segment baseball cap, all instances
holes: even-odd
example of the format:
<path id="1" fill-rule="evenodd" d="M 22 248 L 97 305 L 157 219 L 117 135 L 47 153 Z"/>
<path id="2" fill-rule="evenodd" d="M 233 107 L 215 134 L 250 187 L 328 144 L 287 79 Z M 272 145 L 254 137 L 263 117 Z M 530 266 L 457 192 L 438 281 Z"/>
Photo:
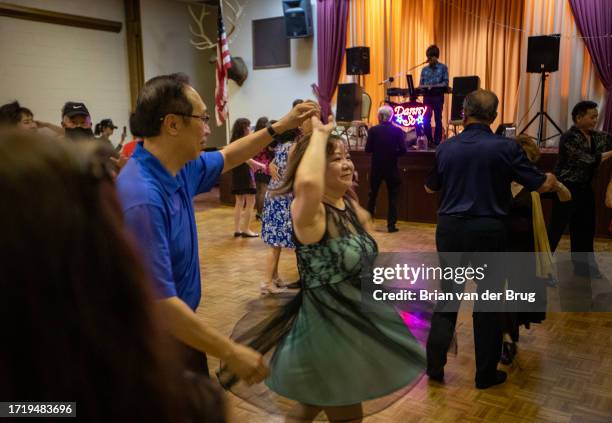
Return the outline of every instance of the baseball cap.
<path id="1" fill-rule="evenodd" d="M 69 117 L 80 115 L 90 116 L 90 114 L 84 103 L 78 102 L 66 102 L 62 109 L 62 118 L 66 116 Z"/>
<path id="2" fill-rule="evenodd" d="M 114 125 L 112 119 L 104 119 L 100 121 L 100 126 L 110 128 L 117 129 L 118 127 Z"/>

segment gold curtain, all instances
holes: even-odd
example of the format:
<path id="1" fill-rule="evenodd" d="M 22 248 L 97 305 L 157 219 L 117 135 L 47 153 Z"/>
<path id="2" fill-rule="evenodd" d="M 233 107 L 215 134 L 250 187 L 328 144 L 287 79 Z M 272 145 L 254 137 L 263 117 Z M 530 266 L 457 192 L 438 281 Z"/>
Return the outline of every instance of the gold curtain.
<path id="1" fill-rule="evenodd" d="M 571 110 L 578 101 L 585 99 L 593 100 L 601 106 L 606 102 L 606 91 L 598 75 L 576 25 L 568 0 L 524 0 L 525 5 L 522 40 L 521 62 L 519 67 L 520 73 L 517 121 L 523 119 L 519 129 L 523 128 L 539 109 L 539 97 L 538 88 L 540 81 L 540 74 L 526 74 L 527 48 L 527 38 L 531 35 L 561 34 L 559 61 L 559 71 L 550 74 L 546 81 L 545 102 L 545 110 L 564 131 L 572 125 Z M 552 136 L 558 131 L 548 122 L 545 128 L 545 136 Z M 537 135 L 538 124 L 536 120 L 529 128 L 527 133 L 533 136 Z M 559 136 L 546 142 L 547 147 L 558 145 Z"/>
<path id="2" fill-rule="evenodd" d="M 377 107 L 384 99 L 383 86 L 377 84 L 390 76 L 398 77 L 392 86 L 406 87 L 405 73 L 408 69 L 424 61 L 426 48 L 435 42 L 441 49 L 441 61 L 448 65 L 450 82 L 454 76 L 478 75 L 481 79 L 481 87 L 493 90 L 500 98 L 499 120 L 512 121 L 515 114 L 519 73 L 518 65 L 520 58 L 520 33 L 491 23 L 487 19 L 513 27 L 521 27 L 523 7 L 512 0 L 366 0 L 352 0 L 349 13 L 349 23 L 347 27 L 347 47 L 364 45 L 370 47 L 370 74 L 363 78 L 364 89 L 372 98 L 372 111 L 370 121 L 374 119 Z M 344 66 L 339 81 L 352 82 L 352 77 L 346 75 Z M 448 120 L 450 109 L 450 95 L 445 104 L 445 121 Z M 421 67 L 410 72 L 418 85 Z"/>
<path id="3" fill-rule="evenodd" d="M 449 82 L 452 86 L 452 77 L 476 75 L 480 77 L 481 87 L 495 92 L 500 100 L 497 119 L 492 126 L 494 130 L 500 122 L 513 122 L 516 112 L 520 74 L 519 68 L 521 45 L 521 32 L 516 30 L 522 26 L 523 12 L 523 2 L 511 0 L 440 0 L 436 3 L 435 18 L 435 35 L 434 42 L 440 47 L 441 53 L 440 60 L 449 67 Z M 450 101 L 447 100 L 445 110 L 445 121 L 449 121 Z"/>
<path id="4" fill-rule="evenodd" d="M 481 79 L 481 87 L 494 91 L 501 101 L 495 123 L 521 121 L 520 130 L 537 111 L 540 102 L 536 96 L 539 74 L 526 74 L 527 36 L 562 33 L 559 71 L 551 74 L 547 81 L 546 110 L 563 130 L 571 126 L 571 107 L 581 99 L 591 99 L 601 104 L 605 103 L 606 92 L 599 79 L 577 28 L 568 0 L 350 0 L 347 46 L 370 46 L 370 74 L 363 78 L 362 85 L 373 101 L 370 121 L 375 120 L 377 106 L 384 100 L 383 86 L 377 84 L 389 76 L 399 76 L 392 86 L 406 87 L 405 70 L 425 60 L 426 47 L 435 42 L 441 49 L 441 61 L 449 66 L 449 83 L 456 76 L 478 75 Z M 450 112 L 450 95 L 445 104 L 443 123 L 447 122 Z M 346 75 L 344 64 L 340 82 L 353 82 L 356 78 Z M 411 72 L 417 85 L 420 77 L 420 68 Z M 534 136 L 537 128 L 535 123 L 528 132 Z M 534 99 L 533 108 L 527 112 Z"/>
<path id="5" fill-rule="evenodd" d="M 434 4 L 429 0 L 351 0 L 347 30 L 347 47 L 360 46 L 370 46 L 370 74 L 363 77 L 362 86 L 372 99 L 372 107 L 369 121 L 375 120 L 377 108 L 384 100 L 384 87 L 378 83 L 391 76 L 397 77 L 392 86 L 406 87 L 405 70 L 425 60 L 424 52 L 433 39 L 433 18 Z M 355 82 L 355 77 L 346 75 L 346 66 L 344 63 L 340 79 L 340 83 Z M 418 75 L 414 75 L 418 84 Z"/>

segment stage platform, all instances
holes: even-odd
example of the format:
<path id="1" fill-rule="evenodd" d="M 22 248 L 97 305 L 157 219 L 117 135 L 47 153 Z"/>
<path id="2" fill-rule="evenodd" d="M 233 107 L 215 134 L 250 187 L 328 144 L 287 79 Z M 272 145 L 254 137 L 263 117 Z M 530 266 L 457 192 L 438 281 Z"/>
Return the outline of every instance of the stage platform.
<path id="1" fill-rule="evenodd" d="M 410 150 L 406 155 L 400 158 L 398 162 L 402 184 L 398 201 L 398 219 L 411 222 L 436 223 L 437 214 L 438 196 L 426 193 L 423 187 L 425 179 L 433 165 L 436 150 Z M 605 207 L 604 200 L 607 184 L 612 174 L 612 161 L 607 161 L 601 165 L 593 185 L 596 195 L 596 217 L 597 221 L 596 236 L 612 238 L 612 234 L 608 230 L 609 223 L 612 218 L 612 210 Z M 359 183 L 357 190 L 361 206 L 366 206 L 368 196 L 370 172 L 370 154 L 362 150 L 351 151 L 351 156 L 358 173 Z M 557 149 L 542 149 L 542 155 L 538 165 L 543 171 L 552 172 L 557 160 Z M 234 197 L 230 192 L 231 174 L 227 173 L 220 178 L 220 201 L 225 204 L 233 205 Z M 387 193 L 385 184 L 382 184 L 378 194 L 376 215 L 377 219 L 386 217 L 387 209 Z M 545 220 L 549 221 L 552 204 L 552 199 L 542 199 Z"/>

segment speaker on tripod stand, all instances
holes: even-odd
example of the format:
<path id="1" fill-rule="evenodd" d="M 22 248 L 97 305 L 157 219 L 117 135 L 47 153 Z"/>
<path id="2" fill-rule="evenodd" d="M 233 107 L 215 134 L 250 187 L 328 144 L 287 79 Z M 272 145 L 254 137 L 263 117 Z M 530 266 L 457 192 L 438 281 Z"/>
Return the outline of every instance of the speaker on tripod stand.
<path id="1" fill-rule="evenodd" d="M 554 34 L 543 36 L 533 36 L 528 38 L 528 46 L 527 73 L 541 73 L 540 108 L 538 112 L 519 133 L 523 134 L 538 118 L 537 144 L 541 147 L 544 141 L 559 136 L 563 132 L 559 126 L 547 113 L 544 109 L 544 98 L 547 73 L 555 72 L 558 70 L 560 42 L 560 34 Z M 544 139 L 545 119 L 549 121 L 556 129 L 559 133 Z"/>

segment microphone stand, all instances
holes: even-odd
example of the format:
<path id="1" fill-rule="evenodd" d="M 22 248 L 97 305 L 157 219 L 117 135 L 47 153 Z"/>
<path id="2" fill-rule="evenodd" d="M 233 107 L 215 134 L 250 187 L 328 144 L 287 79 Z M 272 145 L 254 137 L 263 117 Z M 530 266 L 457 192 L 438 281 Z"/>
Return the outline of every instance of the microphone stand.
<path id="1" fill-rule="evenodd" d="M 429 61 L 427 60 L 423 62 L 412 67 L 405 72 L 407 73 L 411 71 L 428 63 Z"/>
<path id="2" fill-rule="evenodd" d="M 417 65 L 412 67 L 406 71 L 394 76 L 391 76 L 385 80 L 380 82 L 378 85 L 383 85 L 384 90 L 385 94 L 385 102 L 389 102 L 390 100 L 388 95 L 387 94 L 387 86 L 386 84 L 394 82 L 395 78 L 399 77 L 404 74 L 406 74 L 411 71 L 429 62 L 429 60 L 427 60 Z"/>
<path id="3" fill-rule="evenodd" d="M 395 78 L 396 77 L 391 76 L 390 77 L 378 83 L 378 85 L 383 85 L 385 84 L 394 82 Z"/>
<path id="4" fill-rule="evenodd" d="M 378 85 L 383 85 L 384 94 L 385 102 L 389 102 L 390 100 L 387 89 L 387 84 L 393 83 L 395 78 L 392 76 L 379 83 Z"/>

